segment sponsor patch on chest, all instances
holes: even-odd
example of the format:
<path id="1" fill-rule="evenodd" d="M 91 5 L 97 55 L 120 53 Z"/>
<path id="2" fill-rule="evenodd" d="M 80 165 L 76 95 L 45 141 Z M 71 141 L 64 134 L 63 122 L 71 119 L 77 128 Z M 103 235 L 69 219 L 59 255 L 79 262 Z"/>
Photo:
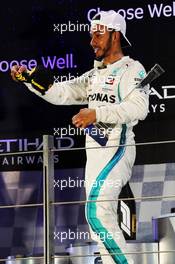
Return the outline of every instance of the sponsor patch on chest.
<path id="1" fill-rule="evenodd" d="M 115 77 L 110 75 L 106 78 L 105 84 L 112 85 L 113 85 L 115 81 Z"/>
<path id="2" fill-rule="evenodd" d="M 111 95 L 103 93 L 92 93 L 94 94 L 90 94 L 88 97 L 88 101 L 90 102 L 91 101 L 97 101 L 109 103 L 116 103 L 116 97 L 115 95 Z"/>

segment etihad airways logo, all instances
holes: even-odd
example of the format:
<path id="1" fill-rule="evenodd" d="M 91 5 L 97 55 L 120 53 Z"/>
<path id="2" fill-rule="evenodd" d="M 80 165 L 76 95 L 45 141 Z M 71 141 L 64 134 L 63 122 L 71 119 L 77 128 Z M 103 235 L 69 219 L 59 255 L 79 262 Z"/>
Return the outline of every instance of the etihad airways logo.
<path id="1" fill-rule="evenodd" d="M 18 168 L 18 166 L 27 166 L 34 165 L 38 166 L 43 164 L 43 157 L 42 153 L 43 147 L 43 142 L 42 138 L 36 138 L 31 139 L 25 138 L 4 139 L 0 139 L 0 164 L 3 169 L 6 168 L 11 167 Z M 74 146 L 74 142 L 73 138 L 66 136 L 68 137 L 54 137 L 54 148 L 57 149 L 65 149 L 71 148 Z M 59 163 L 59 156 L 55 151 L 54 156 L 54 163 Z M 6 155 L 8 152 L 8 154 L 12 153 L 12 155 Z M 13 155 L 15 151 L 16 155 Z"/>
<path id="2" fill-rule="evenodd" d="M 171 100 L 175 99 L 175 85 L 165 85 L 167 86 L 162 86 L 161 89 L 156 89 L 153 87 L 150 88 L 150 98 L 149 113 L 163 113 L 167 111 L 168 109 L 168 104 L 169 100 Z M 156 99 L 156 103 L 154 100 L 154 103 L 150 103 L 152 102 L 151 98 L 152 98 Z M 170 109 L 171 111 L 171 106 Z"/>

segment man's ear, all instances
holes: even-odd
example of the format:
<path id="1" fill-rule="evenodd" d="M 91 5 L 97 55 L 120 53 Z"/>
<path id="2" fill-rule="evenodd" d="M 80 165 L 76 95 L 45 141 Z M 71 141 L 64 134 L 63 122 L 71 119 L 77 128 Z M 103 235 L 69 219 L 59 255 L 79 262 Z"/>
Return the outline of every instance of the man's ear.
<path id="1" fill-rule="evenodd" d="M 114 41 L 120 41 L 121 38 L 120 33 L 119 31 L 115 31 L 113 34 L 113 36 L 112 36 Z"/>

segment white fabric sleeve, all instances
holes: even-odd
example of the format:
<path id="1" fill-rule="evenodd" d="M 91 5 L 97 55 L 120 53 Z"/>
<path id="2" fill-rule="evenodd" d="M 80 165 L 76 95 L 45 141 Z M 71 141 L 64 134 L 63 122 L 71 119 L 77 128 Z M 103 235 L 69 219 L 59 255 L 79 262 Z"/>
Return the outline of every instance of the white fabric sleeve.
<path id="1" fill-rule="evenodd" d="M 60 105 L 87 104 L 87 94 L 88 76 L 90 72 L 90 71 L 79 77 L 69 81 L 59 82 L 54 82 L 54 83 L 51 87 L 45 94 L 46 95 L 41 95 L 41 93 L 34 89 L 30 83 L 28 83 L 24 84 L 28 87 L 28 89 L 45 100 L 55 105 Z"/>
<path id="2" fill-rule="evenodd" d="M 139 88 L 134 89 L 138 83 L 138 81 L 141 77 L 141 74 L 145 73 L 143 66 L 139 62 L 135 61 L 128 69 L 126 73 L 124 74 L 120 83 L 121 103 L 114 105 L 108 105 L 96 107 L 96 122 L 112 123 L 121 124 L 126 124 L 138 120 L 144 120 L 148 114 L 149 100 L 148 90 L 149 86 L 145 87 L 145 89 L 137 89 Z"/>

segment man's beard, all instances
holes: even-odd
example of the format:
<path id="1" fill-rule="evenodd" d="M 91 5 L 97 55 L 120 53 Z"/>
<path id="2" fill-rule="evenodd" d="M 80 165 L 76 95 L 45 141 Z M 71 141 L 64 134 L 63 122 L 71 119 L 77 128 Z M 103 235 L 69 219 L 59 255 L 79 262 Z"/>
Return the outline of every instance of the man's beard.
<path id="1" fill-rule="evenodd" d="M 97 57 L 95 59 L 99 61 L 102 61 L 105 57 L 109 55 L 108 52 L 110 51 L 112 44 L 112 34 L 111 33 L 113 32 L 110 32 L 109 38 L 107 42 L 106 47 L 103 51 L 103 54 L 99 56 L 95 56 Z"/>

